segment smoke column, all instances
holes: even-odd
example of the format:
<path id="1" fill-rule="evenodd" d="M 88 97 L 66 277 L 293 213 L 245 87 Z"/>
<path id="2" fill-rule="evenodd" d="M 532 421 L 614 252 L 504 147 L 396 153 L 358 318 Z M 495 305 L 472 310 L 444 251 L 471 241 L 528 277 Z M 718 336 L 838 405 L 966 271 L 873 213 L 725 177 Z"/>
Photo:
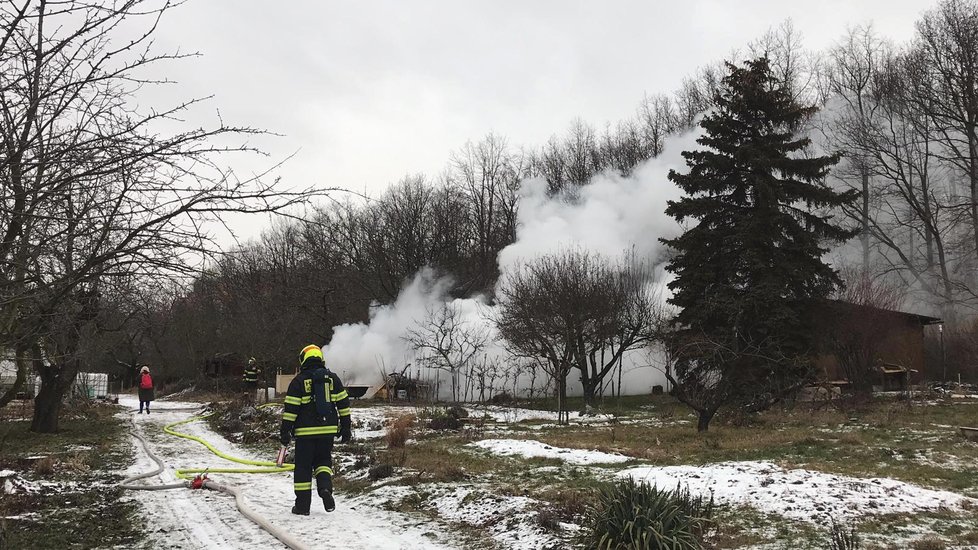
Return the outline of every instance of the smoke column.
<path id="1" fill-rule="evenodd" d="M 571 247 L 587 250 L 613 259 L 632 249 L 639 259 L 661 264 L 664 247 L 657 239 L 674 237 L 682 231 L 675 221 L 664 214 L 667 201 L 678 199 L 682 192 L 666 178 L 669 170 L 685 171 L 685 163 L 680 152 L 696 148 L 697 131 L 667 139 L 662 156 L 641 163 L 628 177 L 605 173 L 596 176 L 587 185 L 553 196 L 547 196 L 545 181 L 535 178 L 522 183 L 516 241 L 500 252 L 497 259 L 502 278 L 522 263 Z M 446 303 L 450 280 L 437 278 L 427 268 L 408 281 L 394 303 L 372 307 L 369 324 L 347 324 L 334 327 L 332 341 L 324 349 L 327 363 L 351 385 L 372 385 L 380 383 L 383 372 L 398 372 L 411 363 L 409 374 L 416 375 L 417 358 L 404 338 L 425 316 L 429 309 Z M 481 327 L 494 336 L 495 330 L 490 321 L 491 310 L 483 296 L 452 301 L 467 322 Z M 653 382 L 661 384 L 661 375 L 651 377 L 647 367 L 633 384 L 634 393 L 648 392 Z M 505 357 L 501 342 L 495 342 L 486 352 L 491 361 Z M 637 364 L 644 361 L 637 351 L 627 361 Z M 659 285 L 665 285 L 660 269 Z"/>

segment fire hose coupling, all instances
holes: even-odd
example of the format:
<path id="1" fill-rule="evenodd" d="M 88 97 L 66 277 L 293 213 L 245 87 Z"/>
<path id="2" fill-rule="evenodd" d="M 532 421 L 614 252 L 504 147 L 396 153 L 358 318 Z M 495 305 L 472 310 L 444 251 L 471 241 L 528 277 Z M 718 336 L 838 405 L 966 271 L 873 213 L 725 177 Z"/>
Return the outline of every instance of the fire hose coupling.
<path id="1" fill-rule="evenodd" d="M 192 481 L 191 486 L 192 489 L 199 489 L 203 488 L 204 484 L 208 479 L 207 473 L 203 473 L 195 476 Z"/>

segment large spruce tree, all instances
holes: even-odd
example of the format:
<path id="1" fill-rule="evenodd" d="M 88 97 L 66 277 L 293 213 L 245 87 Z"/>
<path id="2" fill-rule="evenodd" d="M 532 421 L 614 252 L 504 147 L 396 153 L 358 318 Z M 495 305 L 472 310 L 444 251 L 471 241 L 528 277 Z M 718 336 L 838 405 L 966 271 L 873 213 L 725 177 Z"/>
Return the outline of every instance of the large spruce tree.
<path id="1" fill-rule="evenodd" d="M 851 238 L 852 232 L 834 224 L 829 211 L 856 199 L 856 192 L 838 193 L 824 184 L 824 177 L 840 157 L 834 155 L 817 157 L 805 155 L 811 140 L 798 134 L 800 127 L 817 109 L 796 104 L 784 86 L 772 74 L 766 57 L 738 66 L 727 64 L 729 71 L 715 99 L 716 109 L 702 119 L 703 136 L 698 141 L 703 149 L 682 152 L 690 169 L 688 175 L 671 172 L 668 177 L 686 193 L 682 199 L 668 202 L 666 213 L 689 227 L 679 238 L 662 240 L 676 252 L 667 269 L 677 276 L 669 285 L 674 294 L 669 302 L 681 308 L 668 342 L 673 362 L 669 374 L 680 398 L 699 412 L 699 430 L 704 431 L 719 408 L 732 405 L 751 410 L 766 408 L 806 380 L 811 371 L 809 357 L 813 341 L 806 310 L 813 300 L 826 297 L 840 282 L 836 272 L 821 260 L 826 244 Z"/>

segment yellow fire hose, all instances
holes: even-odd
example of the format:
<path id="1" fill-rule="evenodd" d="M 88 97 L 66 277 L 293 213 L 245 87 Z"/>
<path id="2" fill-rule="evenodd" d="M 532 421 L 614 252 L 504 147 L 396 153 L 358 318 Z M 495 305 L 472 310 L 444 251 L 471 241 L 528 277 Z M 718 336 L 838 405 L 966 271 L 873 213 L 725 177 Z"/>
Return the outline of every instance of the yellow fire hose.
<path id="1" fill-rule="evenodd" d="M 201 443 L 213 453 L 223 459 L 242 464 L 259 466 L 263 468 L 234 469 L 230 468 L 219 469 L 205 468 L 182 469 L 174 471 L 177 478 L 188 479 L 192 473 L 276 473 L 294 470 L 294 464 L 285 464 L 279 468 L 274 462 L 256 461 L 234 457 L 220 451 L 207 441 L 199 437 L 173 430 L 173 427 L 204 419 L 215 413 L 209 413 L 166 425 L 163 429 L 165 433 Z M 294 550 L 308 550 L 307 546 L 293 537 L 290 533 L 270 523 L 246 505 L 240 491 L 235 487 L 216 483 L 210 480 L 204 480 L 201 487 L 219 491 L 234 496 L 237 509 L 249 519 L 288 547 Z M 192 487 L 188 481 L 163 485 L 147 485 L 133 484 L 136 480 L 159 474 L 163 469 L 163 462 L 151 452 L 145 439 L 135 431 L 135 424 L 131 432 L 142 444 L 144 450 L 158 466 L 156 470 L 128 478 L 122 482 L 122 488 L 136 490 L 157 490 Z M 258 408 L 277 405 L 273 402 Z"/>
<path id="2" fill-rule="evenodd" d="M 255 466 L 259 466 L 263 468 L 189 468 L 175 470 L 175 476 L 181 479 L 187 479 L 194 476 L 189 474 L 210 473 L 241 473 L 254 474 L 287 472 L 294 470 L 294 464 L 284 464 L 279 468 L 274 462 L 266 461 L 256 461 L 235 457 L 222 452 L 202 438 L 174 430 L 173 427 L 205 419 L 215 413 L 209 413 L 204 415 L 196 416 L 185 420 L 172 423 L 164 426 L 163 431 L 168 434 L 197 442 L 203 445 L 214 454 L 223 459 L 236 463 Z"/>

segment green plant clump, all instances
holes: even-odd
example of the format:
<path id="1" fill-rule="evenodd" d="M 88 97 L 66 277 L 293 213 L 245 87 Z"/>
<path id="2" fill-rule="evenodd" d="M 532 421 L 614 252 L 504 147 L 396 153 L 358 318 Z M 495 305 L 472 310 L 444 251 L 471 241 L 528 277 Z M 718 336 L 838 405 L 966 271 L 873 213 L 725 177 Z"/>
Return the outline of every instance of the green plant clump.
<path id="1" fill-rule="evenodd" d="M 583 527 L 578 541 L 584 548 L 602 550 L 620 549 L 627 550 L 698 550 L 703 548 L 703 540 L 712 523 L 714 507 L 713 497 L 691 496 L 688 490 L 678 487 L 674 490 L 665 490 L 630 479 L 601 487 L 593 505 L 587 510 Z"/>

